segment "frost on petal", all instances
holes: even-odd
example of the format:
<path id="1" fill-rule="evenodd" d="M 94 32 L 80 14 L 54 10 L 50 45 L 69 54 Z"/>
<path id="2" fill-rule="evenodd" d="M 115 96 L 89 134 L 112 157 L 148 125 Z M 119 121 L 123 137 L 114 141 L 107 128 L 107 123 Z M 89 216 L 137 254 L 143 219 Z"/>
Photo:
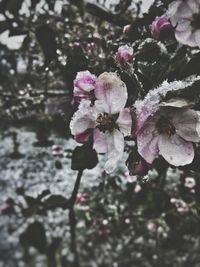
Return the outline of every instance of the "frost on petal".
<path id="1" fill-rule="evenodd" d="M 179 108 L 192 106 L 193 104 L 189 101 L 184 99 L 178 98 L 173 98 L 165 102 L 163 102 L 159 105 L 162 106 L 166 106 Z"/>
<path id="2" fill-rule="evenodd" d="M 180 81 L 174 81 L 169 83 L 166 81 L 162 83 L 162 85 L 152 90 L 147 94 L 143 100 L 137 100 L 134 105 L 135 109 L 136 109 L 137 119 L 137 129 L 139 132 L 139 130 L 143 125 L 149 116 L 153 116 L 159 108 L 160 107 L 160 103 L 167 94 L 168 92 L 172 92 L 172 93 L 179 90 L 182 90 L 193 85 L 196 81 L 200 80 L 200 76 L 192 76 L 186 80 Z"/>
<path id="3" fill-rule="evenodd" d="M 106 153 L 108 149 L 107 141 L 107 137 L 105 133 L 101 132 L 100 131 L 100 130 L 96 128 L 95 130 L 94 128 L 93 137 L 93 147 L 96 151 L 98 153 Z"/>
<path id="4" fill-rule="evenodd" d="M 110 173 L 114 171 L 117 166 L 118 161 L 122 158 L 124 150 L 124 138 L 122 133 L 118 130 L 115 130 L 111 133 L 107 133 L 108 151 L 107 156 L 107 160 L 104 167 L 106 173 Z"/>
<path id="5" fill-rule="evenodd" d="M 197 130 L 199 123 L 199 118 L 198 113 L 194 110 L 188 109 L 190 110 L 177 109 L 172 111 L 174 115 L 172 120 L 176 129 L 176 133 L 180 136 L 187 141 L 195 142 L 199 142 L 200 141 L 200 137 L 198 132 Z"/>
<path id="6" fill-rule="evenodd" d="M 169 137 L 165 135 L 161 135 L 158 142 L 159 152 L 169 164 L 171 164 L 175 166 L 183 166 L 189 164 L 193 161 L 194 157 L 194 148 L 192 143 L 187 141 L 186 141 L 177 135 L 175 134 L 169 138 Z"/>
<path id="7" fill-rule="evenodd" d="M 91 107 L 91 102 L 88 100 L 82 100 L 79 106 L 79 108 L 77 112 L 74 115 L 70 123 L 70 127 L 72 135 L 76 136 L 77 135 L 83 133 L 88 129 L 93 128 L 95 127 L 95 123 L 97 116 L 96 109 L 95 111 L 94 107 Z"/>
<path id="8" fill-rule="evenodd" d="M 95 91 L 95 95 L 97 99 L 95 102 L 95 105 L 100 112 L 104 112 L 108 113 L 113 114 L 119 113 L 124 107 L 126 103 L 127 99 L 127 89 L 125 83 L 118 77 L 116 73 L 112 73 L 112 72 L 108 73 L 106 72 L 102 74 L 97 78 L 97 79 Z"/>
<path id="9" fill-rule="evenodd" d="M 155 127 L 155 122 L 152 118 L 151 120 L 148 120 L 148 121 L 138 133 L 137 135 L 137 139 L 138 153 L 144 158 L 146 162 L 151 163 L 152 163 L 158 154 L 158 143 L 159 137 Z"/>
<path id="10" fill-rule="evenodd" d="M 116 123 L 118 126 L 120 130 L 120 132 L 122 132 L 124 136 L 128 136 L 131 135 L 132 123 L 132 118 L 130 113 L 130 109 L 128 108 L 126 108 L 122 110 L 119 114 L 119 116 L 116 122 Z"/>

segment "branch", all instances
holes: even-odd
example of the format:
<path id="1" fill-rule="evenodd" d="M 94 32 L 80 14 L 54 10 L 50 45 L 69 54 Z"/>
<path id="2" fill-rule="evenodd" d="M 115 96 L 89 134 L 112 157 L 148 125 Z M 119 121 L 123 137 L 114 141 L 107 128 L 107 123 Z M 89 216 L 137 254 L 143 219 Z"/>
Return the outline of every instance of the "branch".
<path id="1" fill-rule="evenodd" d="M 77 177 L 72 194 L 70 200 L 69 215 L 69 219 L 71 238 L 71 251 L 73 252 L 74 256 L 74 267 L 79 267 L 79 260 L 77 251 L 76 236 L 76 218 L 75 214 L 74 207 L 76 201 L 77 195 L 79 188 L 81 179 L 83 172 L 83 170 L 80 170 L 78 173 Z"/>
<path id="2" fill-rule="evenodd" d="M 101 6 L 96 4 L 90 3 L 86 3 L 85 8 L 87 12 L 95 16 L 100 18 L 101 19 L 111 23 L 122 27 L 126 25 L 131 23 L 128 19 L 124 17 L 119 15 L 120 14 L 114 14 L 109 11 Z"/>

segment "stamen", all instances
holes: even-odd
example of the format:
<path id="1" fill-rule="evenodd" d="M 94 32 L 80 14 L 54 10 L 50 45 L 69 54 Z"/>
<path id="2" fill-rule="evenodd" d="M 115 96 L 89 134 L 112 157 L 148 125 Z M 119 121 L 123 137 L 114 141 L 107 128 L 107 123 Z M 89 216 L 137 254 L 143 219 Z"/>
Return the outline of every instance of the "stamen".
<path id="1" fill-rule="evenodd" d="M 159 133 L 161 134 L 165 134 L 169 137 L 170 137 L 176 133 L 176 129 L 172 122 L 169 119 L 165 117 L 160 117 L 157 122 L 156 125 L 156 127 Z"/>
<path id="2" fill-rule="evenodd" d="M 115 124 L 116 119 L 112 115 L 105 113 L 100 113 L 96 121 L 98 124 L 97 128 L 98 127 L 100 131 L 105 132 L 107 130 L 111 132 L 112 130 L 113 132 L 113 129 L 117 127 L 116 122 Z"/>

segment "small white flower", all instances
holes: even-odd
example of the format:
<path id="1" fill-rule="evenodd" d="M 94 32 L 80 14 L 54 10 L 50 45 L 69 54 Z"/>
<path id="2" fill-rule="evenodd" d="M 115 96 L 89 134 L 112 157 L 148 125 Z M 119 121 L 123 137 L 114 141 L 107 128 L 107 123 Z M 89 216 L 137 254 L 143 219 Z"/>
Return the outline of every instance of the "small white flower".
<path id="1" fill-rule="evenodd" d="M 190 188 L 191 189 L 195 187 L 196 183 L 195 179 L 192 177 L 186 177 L 185 180 L 185 184 L 184 182 L 185 187 Z"/>

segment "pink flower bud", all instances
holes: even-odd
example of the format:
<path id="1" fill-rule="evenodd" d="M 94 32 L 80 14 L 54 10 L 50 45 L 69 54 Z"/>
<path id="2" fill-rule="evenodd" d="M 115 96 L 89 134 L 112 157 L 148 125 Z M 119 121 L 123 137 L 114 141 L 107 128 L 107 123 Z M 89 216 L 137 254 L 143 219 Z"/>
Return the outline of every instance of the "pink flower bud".
<path id="1" fill-rule="evenodd" d="M 131 153 L 126 163 L 127 165 L 131 176 L 139 175 L 143 175 L 147 174 L 147 173 L 150 168 L 150 164 L 149 164 L 141 157 L 135 153 Z"/>
<path id="2" fill-rule="evenodd" d="M 156 18 L 149 27 L 152 35 L 155 39 L 167 39 L 173 36 L 174 30 L 173 25 L 172 27 L 171 23 L 168 18 L 164 15 L 163 16 L 157 17 Z"/>
<path id="3" fill-rule="evenodd" d="M 133 57 L 133 48 L 127 45 L 126 45 L 119 47 L 117 53 L 116 51 L 115 58 L 116 62 L 122 65 L 127 64 L 125 63 L 130 63 L 132 61 Z"/>
<path id="4" fill-rule="evenodd" d="M 126 34 L 128 34 L 130 31 L 131 25 L 129 24 L 127 25 L 125 25 L 123 29 L 123 33 Z"/>
<path id="5" fill-rule="evenodd" d="M 87 99 L 89 100 L 93 98 L 93 93 L 92 91 L 94 90 L 96 82 L 96 76 L 92 74 L 88 71 L 80 71 L 82 72 L 78 72 L 75 80 L 74 81 L 74 97 L 77 102 L 79 102 L 83 99 Z"/>
<path id="6" fill-rule="evenodd" d="M 93 50 L 95 48 L 96 44 L 93 42 L 89 43 L 87 43 L 86 48 L 88 50 Z"/>
<path id="7" fill-rule="evenodd" d="M 81 46 L 79 42 L 74 42 L 73 45 L 74 50 L 75 49 L 79 49 Z"/>
<path id="8" fill-rule="evenodd" d="M 147 229 L 152 232 L 155 232 L 157 228 L 156 224 L 152 222 L 148 222 L 147 225 Z"/>

